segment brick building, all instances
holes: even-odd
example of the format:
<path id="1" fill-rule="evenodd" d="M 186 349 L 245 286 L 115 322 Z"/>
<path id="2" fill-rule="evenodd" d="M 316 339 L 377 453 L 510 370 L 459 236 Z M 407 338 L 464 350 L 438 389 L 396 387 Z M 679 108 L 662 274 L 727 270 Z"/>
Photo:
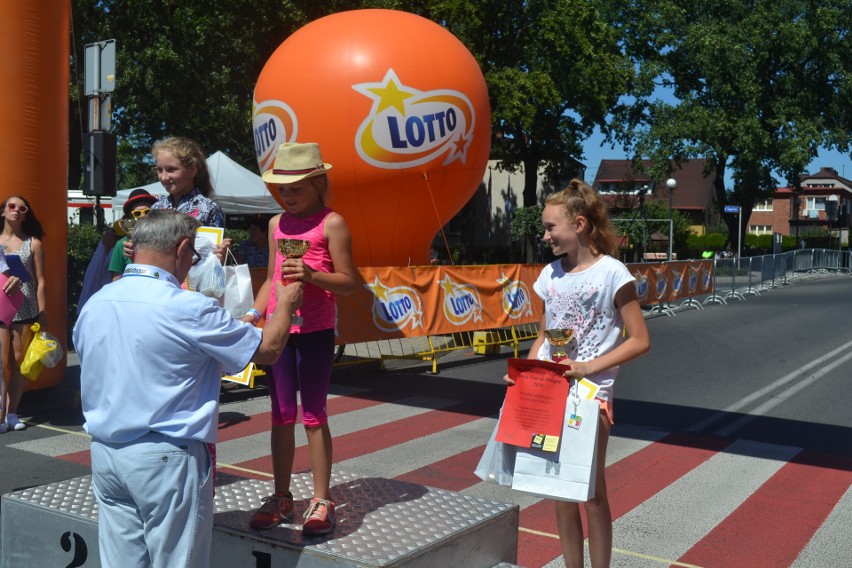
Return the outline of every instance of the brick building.
<path id="1" fill-rule="evenodd" d="M 635 205 L 640 190 L 644 188 L 648 190 L 648 197 L 661 200 L 690 219 L 691 230 L 696 234 L 704 234 L 705 227 L 718 221 L 718 214 L 715 210 L 714 203 L 713 175 L 704 176 L 704 159 L 693 159 L 683 163 L 670 176 L 678 183 L 674 192 L 667 187 L 666 180 L 654 180 L 648 174 L 635 172 L 631 160 L 601 160 L 593 186 L 600 194 L 609 200 L 611 205 L 619 209 L 632 209 Z M 643 169 L 647 171 L 651 165 L 650 161 L 643 160 Z"/>
<path id="2" fill-rule="evenodd" d="M 850 223 L 852 216 L 852 181 L 841 177 L 835 169 L 823 166 L 816 174 L 801 174 L 798 189 L 787 187 L 778 188 L 771 198 L 756 204 L 748 223 L 748 232 L 754 235 L 780 233 L 784 235 L 799 235 L 821 231 L 830 232 L 835 242 L 848 242 Z"/>

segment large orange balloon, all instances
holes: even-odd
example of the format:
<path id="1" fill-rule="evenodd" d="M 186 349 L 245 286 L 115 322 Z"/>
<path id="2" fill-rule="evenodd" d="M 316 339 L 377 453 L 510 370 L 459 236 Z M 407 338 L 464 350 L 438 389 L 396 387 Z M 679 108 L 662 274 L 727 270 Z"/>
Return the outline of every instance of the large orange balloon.
<path id="1" fill-rule="evenodd" d="M 254 96 L 254 138 L 260 172 L 271 168 L 279 145 L 284 142 L 319 142 L 324 160 L 331 163 L 331 205 L 344 216 L 352 231 L 354 263 L 361 266 L 399 266 L 428 263 L 431 240 L 470 198 L 481 182 L 490 151 L 490 112 L 486 84 L 476 61 L 462 43 L 441 26 L 413 14 L 388 10 L 360 10 L 336 14 L 317 20 L 295 32 L 271 56 L 258 79 Z"/>

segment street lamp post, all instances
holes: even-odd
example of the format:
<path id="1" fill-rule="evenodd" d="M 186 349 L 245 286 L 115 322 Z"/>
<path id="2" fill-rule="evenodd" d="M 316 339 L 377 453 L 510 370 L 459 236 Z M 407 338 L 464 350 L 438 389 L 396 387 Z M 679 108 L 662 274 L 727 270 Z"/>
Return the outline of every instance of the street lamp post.
<path id="1" fill-rule="evenodd" d="M 800 249 L 799 238 L 799 216 L 801 200 L 797 189 L 794 189 L 794 194 L 792 198 L 792 219 L 795 226 L 795 249 Z"/>
<path id="2" fill-rule="evenodd" d="M 677 186 L 677 182 L 674 178 L 670 178 L 665 182 L 669 190 L 669 213 L 671 222 L 670 225 L 670 232 L 668 246 L 668 260 L 673 261 L 673 194 Z"/>
<path id="3" fill-rule="evenodd" d="M 828 223 L 829 250 L 833 249 L 832 222 L 836 219 L 837 211 L 837 206 L 839 199 L 837 195 L 830 195 L 827 199 L 827 206 L 826 210 Z"/>

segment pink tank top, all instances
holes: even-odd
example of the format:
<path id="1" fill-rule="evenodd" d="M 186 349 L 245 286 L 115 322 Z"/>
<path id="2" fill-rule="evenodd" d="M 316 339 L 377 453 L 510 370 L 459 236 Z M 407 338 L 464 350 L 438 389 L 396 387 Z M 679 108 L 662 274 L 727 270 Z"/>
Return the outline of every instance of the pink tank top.
<path id="1" fill-rule="evenodd" d="M 297 218 L 287 212 L 283 213 L 273 235 L 275 240 L 283 238 L 298 238 L 310 241 L 310 248 L 302 258 L 306 265 L 315 270 L 328 273 L 335 272 L 328 248 L 328 244 L 324 236 L 324 225 L 327 217 L 332 211 L 328 206 L 305 218 Z M 291 333 L 304 333 L 336 328 L 336 311 L 335 294 L 309 283 L 305 283 L 303 304 L 297 312 L 304 320 L 304 324 L 291 326 Z M 285 257 L 276 249 L 274 281 L 281 281 L 281 267 Z M 274 287 L 270 291 L 270 296 L 267 312 L 267 318 L 271 316 L 277 304 Z"/>

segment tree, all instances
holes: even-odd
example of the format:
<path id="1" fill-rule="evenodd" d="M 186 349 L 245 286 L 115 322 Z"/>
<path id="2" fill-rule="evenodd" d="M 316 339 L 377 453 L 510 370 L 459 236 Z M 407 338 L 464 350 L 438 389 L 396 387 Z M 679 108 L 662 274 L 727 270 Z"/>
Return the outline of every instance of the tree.
<path id="1" fill-rule="evenodd" d="M 544 164 L 548 178 L 555 181 L 574 171 L 570 160 L 582 156 L 581 143 L 591 134 L 595 125 L 604 125 L 606 115 L 627 87 L 633 68 L 619 50 L 613 29 L 600 20 L 594 8 L 583 0 L 532 0 L 521 2 L 507 2 L 503 0 L 458 0 L 441 2 L 427 2 L 429 9 L 424 15 L 444 25 L 468 47 L 479 62 L 488 86 L 492 111 L 492 155 L 501 161 L 501 167 L 513 172 L 523 168 L 525 179 L 523 206 L 537 206 L 537 174 L 540 164 Z"/>
<path id="2" fill-rule="evenodd" d="M 713 0 L 697 3 L 684 0 L 632 0 L 621 3 L 598 1 L 610 22 L 620 30 L 622 42 L 640 71 L 632 88 L 636 101 L 623 101 L 614 109 L 613 136 L 634 150 L 635 156 L 651 158 L 662 179 L 670 162 L 703 157 L 714 178 L 716 204 L 721 209 L 726 204 L 739 204 L 747 220 L 755 203 L 770 196 L 777 185 L 773 173 L 780 172 L 793 183 L 821 146 L 849 144 L 848 110 L 845 123 L 834 114 L 849 106 L 842 93 L 849 90 L 849 37 L 850 12 L 848 0 L 829 0 L 813 3 L 796 0 Z M 670 89 L 678 101 L 675 105 L 651 97 L 656 87 Z M 738 235 L 735 216 L 726 217 L 730 235 Z M 735 187 L 725 188 L 725 175 L 730 168 Z"/>
<path id="3" fill-rule="evenodd" d="M 82 147 L 80 143 L 87 119 L 86 100 L 82 95 L 83 49 L 85 44 L 115 38 L 117 47 L 116 86 L 113 95 L 113 131 L 118 137 L 118 185 L 123 188 L 152 181 L 150 149 L 153 142 L 168 135 L 183 135 L 197 140 L 206 151 L 222 150 L 246 168 L 256 167 L 252 130 L 252 100 L 255 83 L 265 63 L 274 51 L 290 34 L 311 21 L 336 12 L 362 8 L 426 9 L 427 2 L 416 2 L 412 8 L 400 0 L 220 0 L 213 2 L 190 0 L 177 2 L 164 0 L 80 0 L 72 3 L 74 44 L 72 74 L 71 132 L 81 132 L 71 138 L 69 178 L 71 187 L 77 187 L 81 179 Z"/>
<path id="4" fill-rule="evenodd" d="M 158 0 L 89 0 L 73 3 L 75 46 L 73 67 L 82 75 L 83 43 L 114 38 L 117 46 L 116 85 L 113 94 L 113 131 L 118 137 L 119 186 L 139 185 L 152 180 L 149 152 L 153 142 L 168 135 L 183 135 L 196 139 L 207 151 L 222 150 L 244 165 L 251 166 L 255 162 L 251 127 L 252 95 L 255 82 L 265 62 L 277 46 L 293 31 L 305 23 L 304 12 L 290 3 L 273 0 L 224 0 L 213 3 L 196 1 L 170 2 Z M 72 146 L 70 179 L 72 187 L 80 177 L 75 157 L 80 151 Z M 86 110 L 72 116 L 72 133 L 85 123 Z M 80 100 L 79 88 L 71 86 L 75 99 Z"/>

